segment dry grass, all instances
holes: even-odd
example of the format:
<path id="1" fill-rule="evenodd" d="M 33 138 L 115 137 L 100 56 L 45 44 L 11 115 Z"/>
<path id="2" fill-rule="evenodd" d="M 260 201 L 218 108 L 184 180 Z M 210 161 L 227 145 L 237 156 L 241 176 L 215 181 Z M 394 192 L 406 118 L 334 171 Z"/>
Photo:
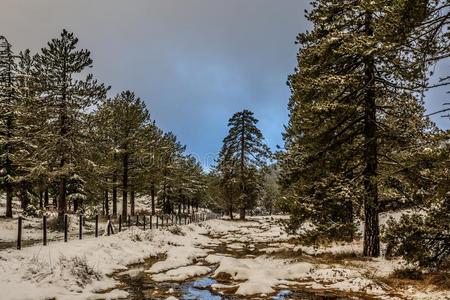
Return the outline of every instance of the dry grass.
<path id="1" fill-rule="evenodd" d="M 406 267 L 408 268 L 399 269 L 395 270 L 389 277 L 383 278 L 379 278 L 379 280 L 390 286 L 392 288 L 396 290 L 401 290 L 412 286 L 416 289 L 420 291 L 427 291 L 431 290 L 442 291 L 446 291 L 450 290 L 450 272 L 446 270 L 445 271 L 441 271 L 425 273 L 416 268 Z"/>

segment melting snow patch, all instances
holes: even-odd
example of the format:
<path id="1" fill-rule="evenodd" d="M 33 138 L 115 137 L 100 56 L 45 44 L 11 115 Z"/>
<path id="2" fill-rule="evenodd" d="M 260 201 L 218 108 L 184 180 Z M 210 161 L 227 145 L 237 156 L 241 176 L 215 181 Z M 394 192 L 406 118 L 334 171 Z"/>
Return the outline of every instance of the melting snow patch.
<path id="1" fill-rule="evenodd" d="M 171 281 L 183 281 L 191 277 L 199 276 L 204 275 L 212 271 L 211 270 L 210 268 L 205 266 L 188 266 L 186 267 L 181 267 L 176 269 L 170 270 L 165 273 L 161 273 L 153 275 L 152 278 L 153 280 L 158 282 Z"/>

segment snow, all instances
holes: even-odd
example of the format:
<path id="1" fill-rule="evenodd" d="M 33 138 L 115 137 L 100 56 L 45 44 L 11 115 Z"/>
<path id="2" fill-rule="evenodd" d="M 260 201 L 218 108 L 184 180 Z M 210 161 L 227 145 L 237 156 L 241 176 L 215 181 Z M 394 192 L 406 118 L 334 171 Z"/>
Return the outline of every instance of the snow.
<path id="1" fill-rule="evenodd" d="M 204 275 L 212 271 L 211 270 L 210 268 L 205 266 L 188 266 L 186 267 L 182 267 L 175 269 L 170 270 L 165 273 L 161 273 L 153 275 L 152 278 L 155 281 L 161 282 L 168 281 L 183 281 L 191 277 L 199 276 Z"/>
<path id="2" fill-rule="evenodd" d="M 237 259 L 230 257 L 221 257 L 219 266 L 215 271 L 214 276 L 217 276 L 221 273 L 229 273 L 233 279 L 244 282 L 239 284 L 239 287 L 236 294 L 243 295 L 250 295 L 262 293 L 270 294 L 276 291 L 272 287 L 285 282 L 285 280 L 298 278 L 302 274 L 306 274 L 313 266 L 308 263 L 295 263 L 293 264 L 285 260 L 276 260 L 263 257 L 258 257 L 254 259 Z"/>
<path id="3" fill-rule="evenodd" d="M 67 243 L 55 242 L 48 246 L 33 246 L 19 250 L 5 250 L 0 252 L 0 267 L 2 271 L 0 277 L 0 290 L 7 290 L 9 299 L 41 299 L 46 297 L 53 296 L 63 299 L 86 299 L 97 291 L 116 286 L 114 280 L 104 276 L 116 270 L 126 269 L 129 264 L 137 263 L 149 256 L 158 254 L 155 250 L 150 247 L 151 233 L 142 231 L 137 228 L 108 237 L 104 237 L 97 239 L 74 240 Z M 134 242 L 137 235 L 141 240 L 147 242 Z M 111 297 L 116 295 L 112 293 Z"/>
<path id="4" fill-rule="evenodd" d="M 292 289 L 300 285 L 309 289 L 340 291 L 389 298 L 392 289 L 376 279 L 387 276 L 394 270 L 403 266 L 404 262 L 400 259 L 386 260 L 382 258 L 361 260 L 353 259 L 351 255 L 328 262 L 320 259 L 323 254 L 339 255 L 349 253 L 361 253 L 361 242 L 332 244 L 328 247 L 309 247 L 299 244 L 283 231 L 279 218 L 255 217 L 245 221 L 211 220 L 201 223 L 142 231 L 137 227 L 109 236 L 64 242 L 53 242 L 46 246 L 37 245 L 23 248 L 21 251 L 10 249 L 0 251 L 0 288 L 9 299 L 119 299 L 130 297 L 110 274 L 116 272 L 120 276 L 129 276 L 131 280 L 139 276 L 146 276 L 157 284 L 169 282 L 186 282 L 200 276 L 209 276 L 219 280 L 210 287 L 219 293 L 227 290 L 243 296 L 262 295 L 274 295 L 281 290 Z M 419 290 L 413 287 L 395 292 L 407 297 L 421 299 L 438 299 L 450 296 L 449 291 Z M 149 266 L 142 262 L 151 257 L 163 258 Z M 222 274 L 228 274 L 227 282 L 221 282 Z M 167 288 L 170 295 L 173 290 Z"/>
<path id="5" fill-rule="evenodd" d="M 157 273 L 162 272 L 167 270 L 192 264 L 194 260 L 203 257 L 207 256 L 207 251 L 200 248 L 196 248 L 189 245 L 190 246 L 178 247 L 174 247 L 168 250 L 166 254 L 167 256 L 166 260 L 158 262 L 152 265 L 148 272 L 153 273 Z"/>
<path id="6" fill-rule="evenodd" d="M 188 265 L 198 255 L 206 255 L 205 250 L 188 247 L 201 237 L 192 239 L 175 235 L 164 229 L 143 231 L 137 227 L 132 227 L 128 230 L 113 235 L 96 238 L 87 238 L 83 240 L 72 240 L 67 243 L 61 242 L 54 242 L 47 246 L 33 246 L 24 248 L 20 251 L 11 249 L 0 251 L 0 289 L 8 292 L 8 299 L 42 299 L 53 297 L 60 299 L 86 299 L 92 297 L 97 297 L 96 292 L 115 287 L 116 282 L 107 276 L 117 270 L 127 270 L 128 265 L 143 262 L 145 258 L 167 252 L 169 258 L 175 258 L 175 262 L 167 263 L 158 270 L 162 270 L 181 265 Z M 186 248 L 173 247 L 179 240 L 186 242 Z M 108 297 L 116 298 L 125 294 L 116 292 L 110 293 Z M 195 226 L 197 230 L 201 231 L 201 227 Z M 188 225 L 186 229 L 194 226 Z"/>

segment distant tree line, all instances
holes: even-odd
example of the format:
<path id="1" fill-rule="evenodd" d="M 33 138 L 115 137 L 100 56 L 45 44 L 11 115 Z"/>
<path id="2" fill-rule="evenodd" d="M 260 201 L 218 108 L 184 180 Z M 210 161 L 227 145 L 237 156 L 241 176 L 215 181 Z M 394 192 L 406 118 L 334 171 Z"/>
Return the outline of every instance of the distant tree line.
<path id="1" fill-rule="evenodd" d="M 164 213 L 187 212 L 206 200 L 206 177 L 198 161 L 185 153 L 185 148 L 171 132 L 165 133 L 152 120 L 144 102 L 131 91 L 124 91 L 109 99 L 107 95 L 109 88 L 95 79 L 92 74 L 86 74 L 93 63 L 89 50 L 77 48 L 78 40 L 73 33 L 63 30 L 59 37 L 51 40 L 40 52 L 33 55 L 27 50 L 15 53 L 7 39 L 0 35 L 0 187 L 6 197 L 6 217 L 11 218 L 13 214 L 13 199 L 18 198 L 25 212 L 37 209 L 42 211 L 51 206 L 57 209 L 60 218 L 69 211 L 77 212 L 89 208 L 105 214 L 119 215 L 118 201 L 122 202 L 121 215 L 136 214 L 136 196 L 147 196 L 151 199 L 148 209 L 154 214 L 158 206 Z"/>

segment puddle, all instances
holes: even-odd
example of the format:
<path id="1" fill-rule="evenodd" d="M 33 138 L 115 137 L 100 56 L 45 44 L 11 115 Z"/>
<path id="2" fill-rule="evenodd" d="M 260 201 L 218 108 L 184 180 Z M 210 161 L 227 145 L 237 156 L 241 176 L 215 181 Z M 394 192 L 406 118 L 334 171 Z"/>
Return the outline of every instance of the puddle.
<path id="1" fill-rule="evenodd" d="M 337 300 L 360 299 L 356 297 L 341 297 L 330 293 L 317 291 L 293 290 L 281 290 L 276 295 L 268 296 L 254 295 L 249 297 L 233 295 L 224 295 L 211 289 L 212 285 L 218 283 L 216 280 L 210 277 L 205 277 L 181 283 L 173 282 L 156 282 L 152 281 L 149 274 L 144 272 L 144 268 L 134 268 L 124 272 L 116 274 L 116 278 L 121 280 L 121 284 L 120 289 L 126 290 L 129 294 L 128 299 L 143 300 L 147 299 L 162 300 L 170 296 L 174 297 L 181 300 L 227 300 L 250 299 L 261 299 L 284 300 L 296 299 L 303 300 Z"/>
<path id="2" fill-rule="evenodd" d="M 208 288 L 213 284 L 217 283 L 217 281 L 211 278 L 207 277 L 208 278 L 203 278 L 184 285 L 183 284 L 182 294 L 179 299 L 188 300 L 195 300 L 199 299 L 206 300 L 220 300 L 227 299 L 222 296 L 217 294 L 212 293 Z"/>

